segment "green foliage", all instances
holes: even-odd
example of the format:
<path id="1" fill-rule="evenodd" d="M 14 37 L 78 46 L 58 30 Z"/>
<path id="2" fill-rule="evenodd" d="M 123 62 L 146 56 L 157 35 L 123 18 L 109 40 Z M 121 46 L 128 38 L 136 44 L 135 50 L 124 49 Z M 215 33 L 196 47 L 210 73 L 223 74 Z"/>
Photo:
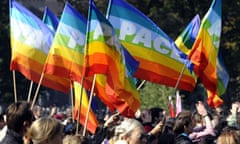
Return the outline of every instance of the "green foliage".
<path id="1" fill-rule="evenodd" d="M 167 109 L 168 105 L 168 96 L 176 97 L 175 96 L 175 92 L 174 88 L 169 87 L 162 85 L 157 84 L 149 82 L 146 82 L 146 83 L 143 88 L 138 92 L 140 92 L 141 102 L 141 109 L 146 109 L 156 107 L 160 107 L 164 109 Z"/>

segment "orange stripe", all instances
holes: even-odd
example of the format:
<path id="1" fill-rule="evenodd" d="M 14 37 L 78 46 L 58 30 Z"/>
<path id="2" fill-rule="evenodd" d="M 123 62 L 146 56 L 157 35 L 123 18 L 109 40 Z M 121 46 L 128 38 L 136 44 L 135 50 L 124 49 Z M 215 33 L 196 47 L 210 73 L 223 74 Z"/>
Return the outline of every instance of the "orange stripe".
<path id="1" fill-rule="evenodd" d="M 43 78 L 42 85 L 43 85 L 50 88 L 66 93 L 70 92 L 69 91 L 70 85 L 70 81 L 69 81 L 66 79 L 64 79 L 50 75 L 44 75 L 44 80 Z M 17 70 L 21 72 L 27 79 L 32 80 L 37 83 L 38 83 L 40 79 L 41 73 L 34 71 L 30 69 L 24 65 L 19 64 L 16 62 L 12 61 L 11 65 L 12 69 L 13 70 Z"/>
<path id="2" fill-rule="evenodd" d="M 58 55 L 49 55 L 47 59 L 46 67 L 45 68 L 45 72 L 51 74 L 53 74 L 65 77 L 71 79 L 75 81 L 81 82 L 81 81 L 83 66 L 72 62 Z"/>
<path id="3" fill-rule="evenodd" d="M 93 112 L 91 111 L 90 111 L 87 125 L 87 129 L 93 134 L 95 133 L 98 126 L 98 122 L 97 121 L 93 116 Z M 87 109 L 88 108 L 82 107 L 81 110 L 80 118 L 80 122 L 84 127 L 86 117 Z M 78 109 L 79 108 L 75 107 L 74 112 L 74 117 L 77 121 L 78 119 Z"/>
<path id="4" fill-rule="evenodd" d="M 159 64 L 139 58 L 140 57 L 136 57 L 136 61 L 137 59 L 138 61 L 143 63 L 141 64 L 143 65 L 139 66 L 139 69 L 145 69 L 145 71 L 150 71 L 148 72 L 154 73 L 158 75 L 161 75 L 167 77 L 171 77 L 178 78 L 180 74 L 180 70 L 178 71 L 171 69 L 170 68 L 163 65 Z M 195 77 L 189 73 L 189 72 L 186 67 L 185 70 L 182 76 L 181 81 L 185 81 L 190 83 L 188 84 L 194 84 L 195 86 L 196 81 L 196 77 Z M 182 67 L 178 68 L 181 69 L 183 68 L 183 64 Z"/>
<path id="5" fill-rule="evenodd" d="M 99 53 L 95 53 L 93 54 L 88 56 L 88 66 L 94 66 L 95 63 L 98 63 L 108 65 L 109 68 L 106 70 L 111 70 L 107 72 L 102 71 L 104 72 L 102 73 L 107 73 L 108 81 L 108 82 L 111 86 L 110 87 L 116 91 L 118 91 L 114 94 L 119 96 L 119 98 L 124 99 L 124 100 L 135 113 L 140 106 L 140 101 L 138 97 L 135 97 L 136 95 L 131 88 L 126 77 L 125 78 L 125 73 L 123 65 L 117 63 L 120 62 L 118 55 L 113 58 L 114 57 L 108 56 L 111 54 Z M 101 70 L 103 69 L 98 69 L 94 71 Z M 110 95 L 112 94 L 108 94 L 106 95 Z"/>

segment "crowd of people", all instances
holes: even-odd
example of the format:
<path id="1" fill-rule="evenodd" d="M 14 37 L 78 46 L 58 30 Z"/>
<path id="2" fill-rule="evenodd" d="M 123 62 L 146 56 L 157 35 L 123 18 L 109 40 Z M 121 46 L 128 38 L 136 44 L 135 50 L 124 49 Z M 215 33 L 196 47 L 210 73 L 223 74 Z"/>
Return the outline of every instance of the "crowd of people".
<path id="1" fill-rule="evenodd" d="M 82 133 L 82 129 L 76 129 L 77 121 L 72 119 L 72 109 L 68 108 L 59 113 L 56 107 L 52 107 L 50 112 L 46 113 L 43 108 L 37 105 L 31 110 L 30 103 L 23 101 L 18 101 L 8 106 L 5 112 L 0 115 L 0 144 L 240 144 L 240 102 L 238 101 L 232 103 L 232 107 L 228 110 L 219 108 L 215 109 L 211 109 L 205 106 L 203 102 L 200 101 L 195 104 L 195 110 L 183 110 L 174 117 L 170 117 L 167 111 L 161 108 L 154 108 L 137 111 L 134 118 L 128 118 L 123 116 L 118 113 L 110 114 L 109 113 L 105 115 L 104 119 L 99 120 L 99 125 L 95 134 L 87 133 L 83 136 Z"/>

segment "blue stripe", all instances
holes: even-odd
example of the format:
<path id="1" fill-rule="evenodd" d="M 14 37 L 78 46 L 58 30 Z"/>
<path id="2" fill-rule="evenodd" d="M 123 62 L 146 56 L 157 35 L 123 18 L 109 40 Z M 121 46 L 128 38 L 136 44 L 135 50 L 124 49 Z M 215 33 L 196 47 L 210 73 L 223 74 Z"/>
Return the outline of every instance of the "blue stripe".
<path id="1" fill-rule="evenodd" d="M 74 27 L 74 28 L 79 30 L 83 33 L 86 33 L 86 29 L 87 21 L 84 17 L 67 2 L 65 6 L 64 11 L 61 18 L 61 22 L 67 25 Z"/>

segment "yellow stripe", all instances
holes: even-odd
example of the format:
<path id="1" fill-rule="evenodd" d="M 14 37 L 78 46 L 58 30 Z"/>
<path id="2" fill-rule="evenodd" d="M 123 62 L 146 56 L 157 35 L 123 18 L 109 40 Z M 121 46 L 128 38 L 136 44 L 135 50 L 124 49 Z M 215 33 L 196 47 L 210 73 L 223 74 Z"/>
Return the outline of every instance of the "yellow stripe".
<path id="1" fill-rule="evenodd" d="M 47 56 L 46 54 L 39 50 L 24 44 L 16 40 L 16 41 L 12 38 L 11 37 L 12 45 L 12 56 L 13 60 L 15 58 L 17 53 L 24 56 L 30 58 L 28 59 L 32 59 L 42 64 L 44 64 Z"/>
<path id="2" fill-rule="evenodd" d="M 137 46 L 126 42 L 122 42 L 122 43 L 134 57 L 139 57 L 143 59 L 145 59 L 152 62 L 166 66 L 178 71 L 182 69 L 183 65 L 183 64 L 172 58 L 165 55 L 161 54 L 158 52 L 148 49 Z M 141 66 L 141 63 L 140 64 Z"/>
<path id="3" fill-rule="evenodd" d="M 67 48 L 63 46 L 59 45 L 55 43 L 54 42 L 50 50 L 49 54 L 54 55 L 58 55 L 68 60 L 68 61 L 72 61 L 74 63 L 81 65 L 83 65 L 84 55 L 79 52 L 77 52 L 73 50 L 72 50 L 69 48 Z"/>
<path id="4" fill-rule="evenodd" d="M 182 37 L 178 37 L 175 41 L 175 43 L 181 51 L 182 51 L 186 54 L 188 55 L 190 51 L 190 49 L 188 49 L 185 45 L 183 41 L 183 38 Z"/>

